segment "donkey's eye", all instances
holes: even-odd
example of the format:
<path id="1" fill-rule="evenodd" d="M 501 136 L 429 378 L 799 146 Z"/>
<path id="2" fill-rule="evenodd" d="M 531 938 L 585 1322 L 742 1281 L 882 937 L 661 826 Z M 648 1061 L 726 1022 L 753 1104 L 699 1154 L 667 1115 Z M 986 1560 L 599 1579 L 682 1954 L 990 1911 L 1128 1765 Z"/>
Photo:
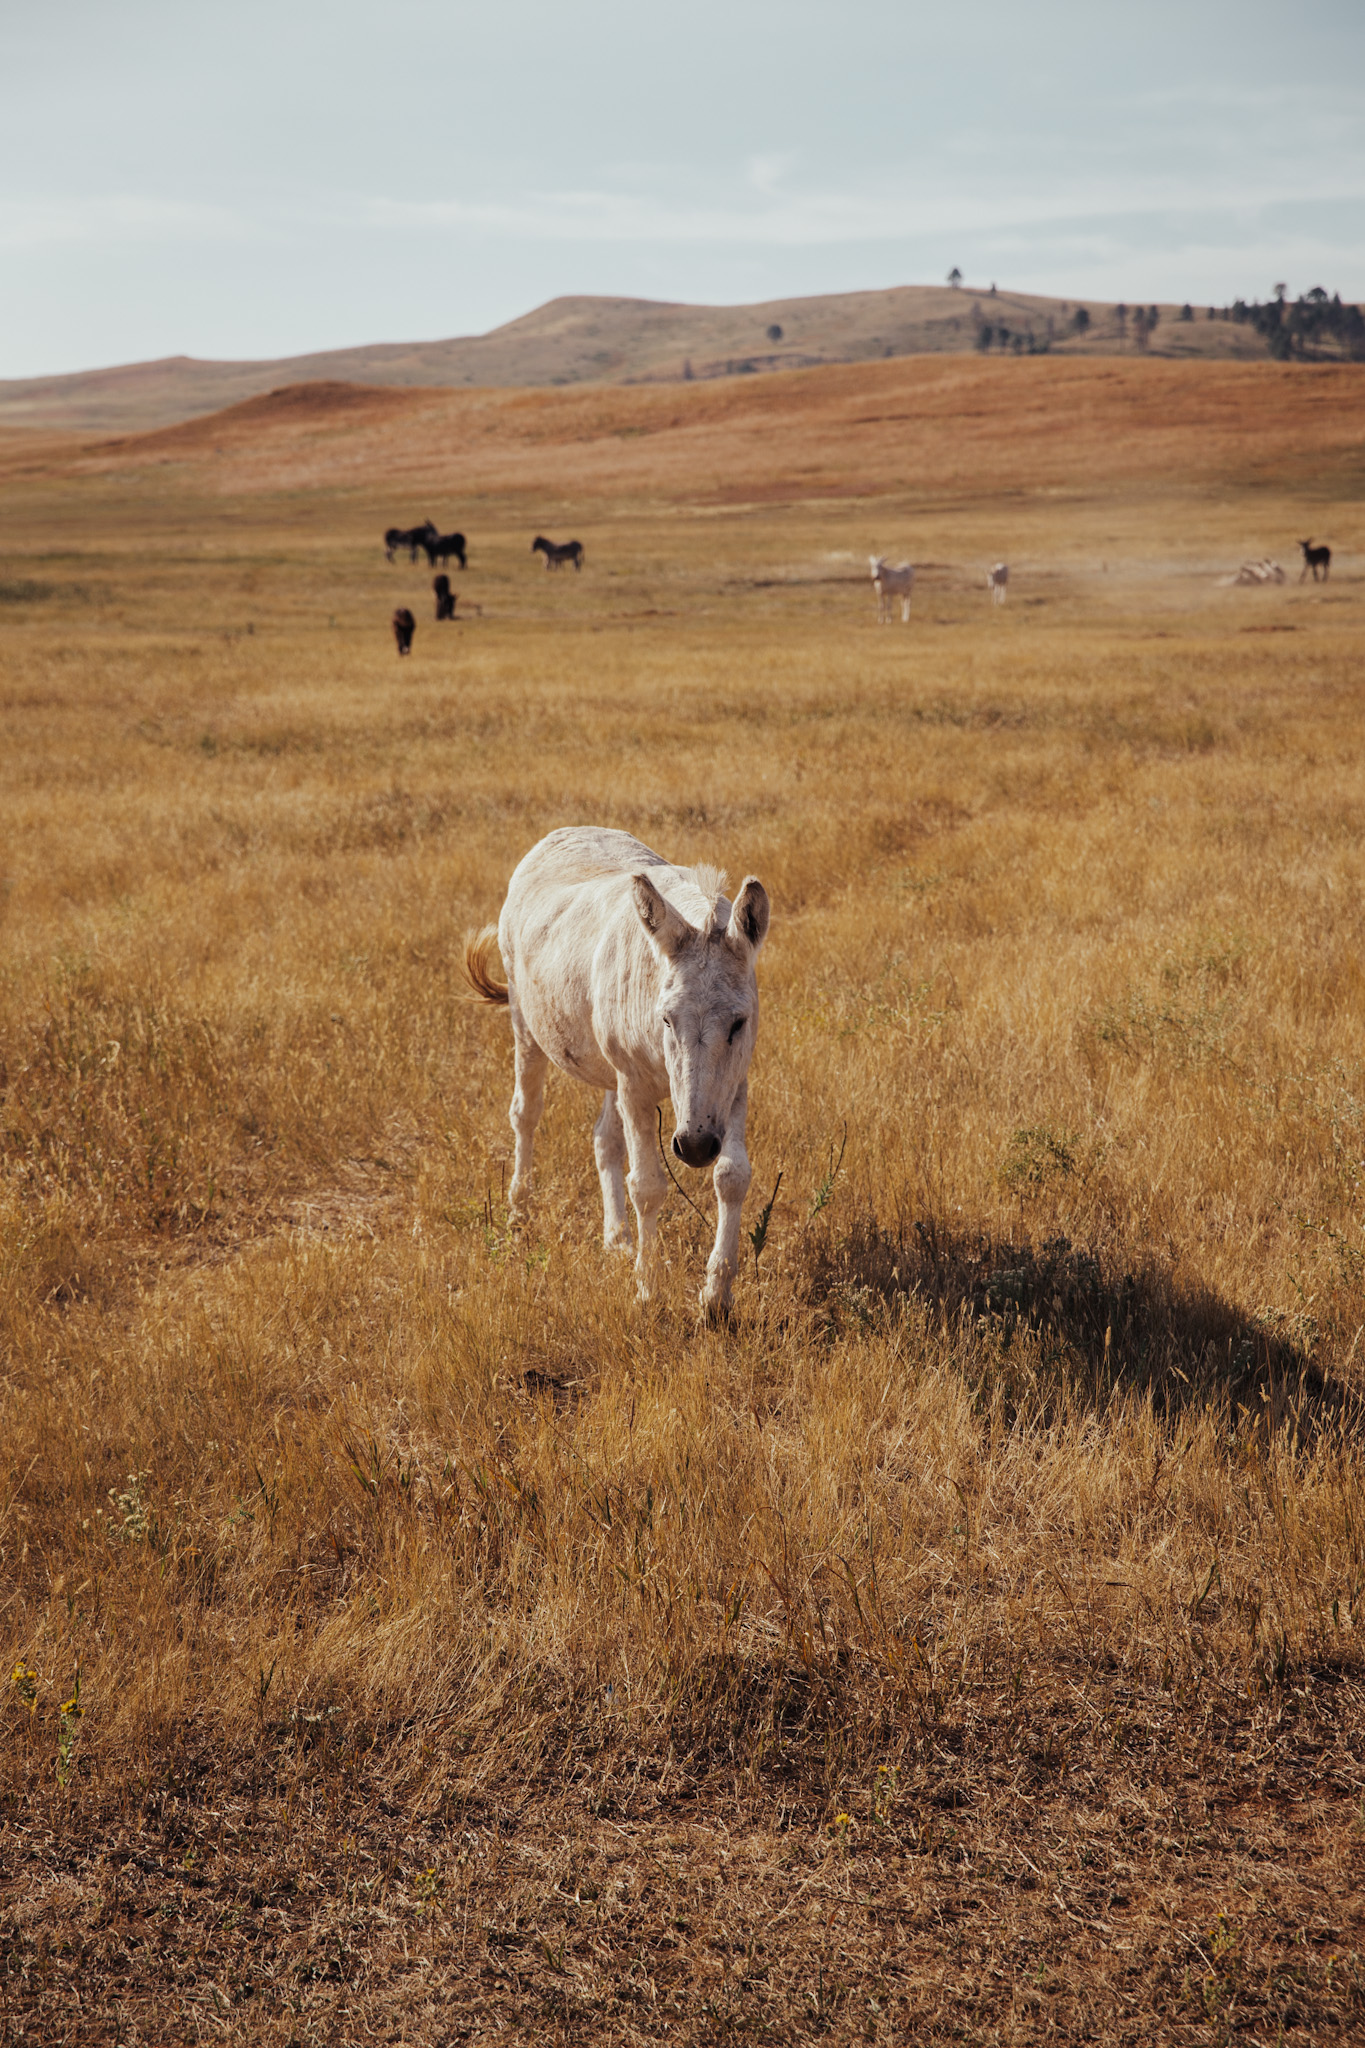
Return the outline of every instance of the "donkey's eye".
<path id="1" fill-rule="evenodd" d="M 675 1027 L 673 1019 L 665 1015 L 662 1021 L 665 1030 L 672 1034 L 675 1031 Z"/>
<path id="2" fill-rule="evenodd" d="M 728 1042 L 733 1043 L 739 1034 L 744 1028 L 747 1022 L 747 1017 L 741 1016 L 734 1021 L 728 1035 Z"/>

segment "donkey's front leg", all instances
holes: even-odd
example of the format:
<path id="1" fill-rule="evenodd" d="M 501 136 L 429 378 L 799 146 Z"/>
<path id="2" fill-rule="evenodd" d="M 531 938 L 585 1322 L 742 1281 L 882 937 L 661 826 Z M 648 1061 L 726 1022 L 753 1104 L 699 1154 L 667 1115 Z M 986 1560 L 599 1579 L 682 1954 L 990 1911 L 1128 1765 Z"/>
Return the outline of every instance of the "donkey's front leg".
<path id="1" fill-rule="evenodd" d="M 638 1249 L 636 1263 L 637 1290 L 640 1300 L 651 1299 L 657 1273 L 657 1221 L 669 1188 L 667 1172 L 657 1148 L 657 1105 L 651 1096 L 633 1095 L 624 1084 L 618 1091 L 617 1100 L 624 1128 L 630 1165 L 626 1184 L 636 1213 L 638 1229 Z"/>
<path id="2" fill-rule="evenodd" d="M 627 1148 L 625 1132 L 615 1092 L 608 1092 L 604 1097 L 603 1106 L 594 1128 L 594 1149 L 602 1193 L 604 1212 L 604 1245 L 606 1249 L 628 1252 L 632 1249 L 626 1210 L 626 1194 L 623 1170 L 627 1161 Z"/>
<path id="3" fill-rule="evenodd" d="M 747 1082 L 737 1094 L 714 1171 L 713 1181 L 718 1205 L 717 1234 L 700 1300 L 704 1311 L 710 1316 L 723 1315 L 730 1307 L 732 1285 L 736 1272 L 742 1209 L 753 1175 L 744 1142 L 747 1110 Z"/>

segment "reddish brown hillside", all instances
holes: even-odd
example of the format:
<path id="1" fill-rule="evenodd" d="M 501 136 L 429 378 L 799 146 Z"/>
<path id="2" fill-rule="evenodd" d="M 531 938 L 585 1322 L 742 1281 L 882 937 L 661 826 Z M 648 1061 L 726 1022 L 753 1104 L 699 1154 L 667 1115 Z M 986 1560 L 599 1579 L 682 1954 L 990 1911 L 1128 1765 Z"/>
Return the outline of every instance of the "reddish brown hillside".
<path id="1" fill-rule="evenodd" d="M 613 496 L 716 504 L 891 493 L 1026 492 L 1161 478 L 1315 479 L 1339 490 L 1357 483 L 1365 463 L 1365 367 L 1031 359 L 1005 362 L 920 358 L 694 386 L 517 391 L 382 390 L 337 384 L 291 386 L 197 421 L 115 441 L 47 444 L 45 457 L 24 437 L 14 437 L 9 460 L 89 474 L 164 465 L 182 467 L 197 487 L 223 493 L 383 487 L 459 495 L 543 493 L 548 499 Z"/>

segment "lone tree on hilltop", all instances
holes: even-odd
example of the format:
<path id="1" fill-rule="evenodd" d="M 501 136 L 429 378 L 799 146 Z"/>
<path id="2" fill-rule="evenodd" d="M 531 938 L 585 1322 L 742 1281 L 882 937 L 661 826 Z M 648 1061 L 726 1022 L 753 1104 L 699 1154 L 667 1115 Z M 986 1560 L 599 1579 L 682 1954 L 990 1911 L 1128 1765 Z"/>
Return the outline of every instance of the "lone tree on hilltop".
<path id="1" fill-rule="evenodd" d="M 772 323 L 766 330 L 767 338 L 771 343 L 776 344 L 781 342 L 783 338 L 783 330 L 780 324 Z"/>
<path id="2" fill-rule="evenodd" d="M 1194 317 L 1193 309 L 1191 304 L 1187 303 L 1182 306 L 1179 317 L 1182 322 L 1187 323 L 1192 322 Z"/>
<path id="3" fill-rule="evenodd" d="M 963 274 L 957 266 L 953 266 L 947 277 L 947 283 L 954 289 L 960 288 L 963 281 Z"/>

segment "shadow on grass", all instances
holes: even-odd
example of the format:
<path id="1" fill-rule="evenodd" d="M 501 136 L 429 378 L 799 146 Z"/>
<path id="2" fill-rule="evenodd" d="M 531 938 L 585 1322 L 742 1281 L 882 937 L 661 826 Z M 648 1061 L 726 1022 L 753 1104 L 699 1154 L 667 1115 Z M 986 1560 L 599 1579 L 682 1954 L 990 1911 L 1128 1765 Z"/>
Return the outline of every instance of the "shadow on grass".
<path id="1" fill-rule="evenodd" d="M 1332 1364 L 1266 1319 L 1249 1316 L 1208 1286 L 1184 1284 L 1149 1260 L 1121 1263 L 1058 1235 L 1035 1244 L 952 1230 L 930 1218 L 902 1232 L 888 1231 L 869 1218 L 819 1253 L 811 1277 L 813 1294 L 842 1326 L 886 1315 L 911 1300 L 936 1308 L 980 1354 L 987 1351 L 993 1380 L 1018 1380 L 1016 1407 L 1062 1394 L 1101 1405 L 1116 1390 L 1149 1391 L 1159 1413 L 1220 1404 L 1234 1420 L 1240 1410 L 1273 1430 L 1288 1423 L 1306 1437 L 1328 1425 L 1359 1427 L 1361 1402 Z M 1018 1352 L 1019 1372 L 1010 1371 L 1012 1350 Z"/>

